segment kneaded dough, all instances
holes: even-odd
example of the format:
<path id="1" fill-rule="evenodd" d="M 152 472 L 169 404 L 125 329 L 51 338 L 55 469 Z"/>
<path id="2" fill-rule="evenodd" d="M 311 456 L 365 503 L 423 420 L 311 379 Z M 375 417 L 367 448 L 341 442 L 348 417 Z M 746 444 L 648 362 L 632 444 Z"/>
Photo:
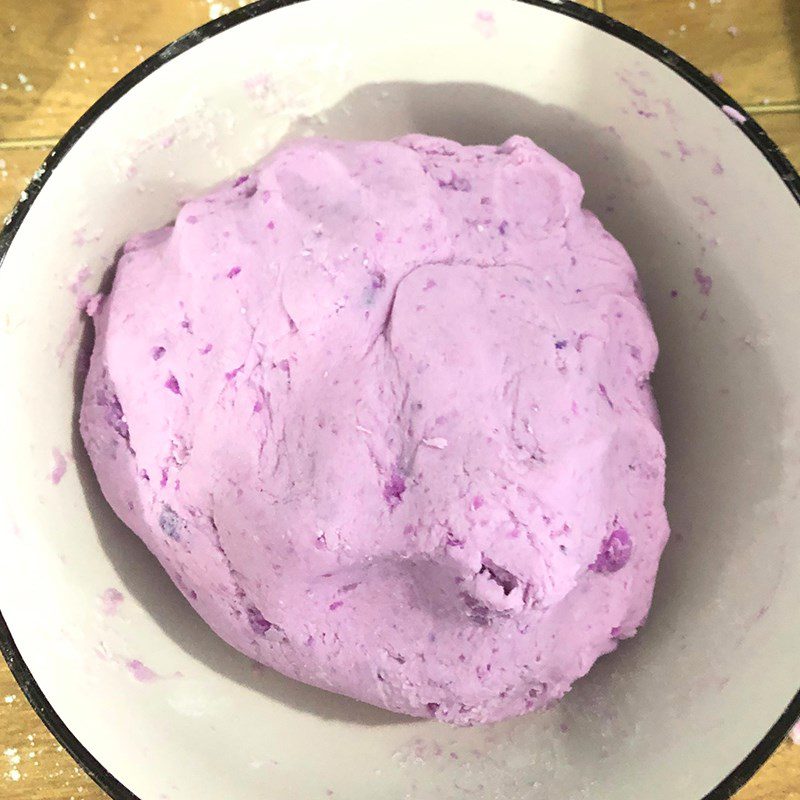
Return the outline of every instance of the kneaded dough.
<path id="1" fill-rule="evenodd" d="M 664 507 L 664 448 L 649 382 L 658 348 L 628 254 L 581 205 L 583 191 L 577 174 L 525 138 L 514 137 L 501 146 L 469 146 L 413 134 L 390 142 L 301 141 L 281 147 L 251 172 L 182 207 L 174 224 L 127 242 L 112 287 L 95 316 L 96 340 L 81 411 L 81 430 L 103 491 L 118 515 L 142 538 L 201 616 L 233 647 L 293 678 L 400 712 L 468 725 L 517 715 L 559 699 L 601 656 L 635 633 L 647 614 L 660 555 L 669 532 Z"/>

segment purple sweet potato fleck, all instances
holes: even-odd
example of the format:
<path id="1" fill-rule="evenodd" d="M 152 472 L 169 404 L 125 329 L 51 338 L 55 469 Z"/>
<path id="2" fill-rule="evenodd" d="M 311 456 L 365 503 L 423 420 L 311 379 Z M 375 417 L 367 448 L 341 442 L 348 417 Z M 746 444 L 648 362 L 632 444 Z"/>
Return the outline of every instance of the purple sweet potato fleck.
<path id="1" fill-rule="evenodd" d="M 383 496 L 390 508 L 394 508 L 399 505 L 402 500 L 402 496 L 406 489 L 406 485 L 405 480 L 401 474 L 394 468 L 389 479 L 385 484 L 383 491 Z"/>
<path id="2" fill-rule="evenodd" d="M 174 375 L 170 374 L 169 378 L 167 380 L 164 385 L 164 386 L 172 392 L 177 395 L 181 395 L 181 389 L 178 381 Z"/>
<path id="3" fill-rule="evenodd" d="M 186 532 L 186 524 L 182 518 L 168 505 L 164 505 L 159 517 L 159 526 L 163 533 L 171 539 L 176 541 L 180 541 Z"/>
<path id="4" fill-rule="evenodd" d="M 471 191 L 472 186 L 469 179 L 459 176 L 455 172 L 451 172 L 451 176 L 449 181 L 444 181 L 440 179 L 438 182 L 439 187 L 461 192 L 467 192 Z"/>
<path id="5" fill-rule="evenodd" d="M 156 346 L 151 351 L 151 355 L 154 361 L 158 361 L 163 357 L 166 352 L 166 348 L 162 346 Z"/>
<path id="6" fill-rule="evenodd" d="M 96 401 L 97 405 L 106 409 L 105 416 L 106 423 L 120 436 L 127 441 L 129 438 L 129 430 L 122 407 L 117 396 L 109 391 L 105 388 L 100 388 L 96 394 Z"/>
<path id="7" fill-rule="evenodd" d="M 264 636 L 272 627 L 272 624 L 264 618 L 259 609 L 251 605 L 246 608 L 248 621 L 251 628 L 256 634 Z"/>
<path id="8" fill-rule="evenodd" d="M 620 526 L 613 531 L 603 542 L 600 550 L 594 562 L 589 568 L 592 571 L 602 574 L 614 573 L 623 568 L 629 561 L 632 551 L 632 541 L 626 529 Z"/>

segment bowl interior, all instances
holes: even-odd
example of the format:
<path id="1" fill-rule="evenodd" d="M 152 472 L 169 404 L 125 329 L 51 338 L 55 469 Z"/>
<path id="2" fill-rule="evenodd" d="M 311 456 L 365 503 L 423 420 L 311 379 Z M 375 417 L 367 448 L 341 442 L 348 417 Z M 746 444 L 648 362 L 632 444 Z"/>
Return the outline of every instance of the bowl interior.
<path id="1" fill-rule="evenodd" d="M 0 606 L 21 653 L 51 704 L 75 735 L 108 770 L 143 800 L 236 800 L 455 798 L 639 800 L 698 800 L 734 768 L 779 717 L 796 690 L 800 663 L 795 590 L 800 581 L 800 415 L 798 385 L 800 209 L 780 177 L 734 121 L 674 72 L 629 44 L 547 7 L 514 2 L 312 0 L 249 19 L 182 53 L 137 84 L 102 114 L 59 163 L 22 223 L 0 270 L 0 535 L 6 557 L 0 565 Z M 292 682 L 252 663 L 219 641 L 195 615 L 138 540 L 119 523 L 101 497 L 74 426 L 82 331 L 75 301 L 95 288 L 127 236 L 171 220 L 182 199 L 251 164 L 283 139 L 317 133 L 346 138 L 384 138 L 411 131 L 448 136 L 466 143 L 498 143 L 513 134 L 526 134 L 582 174 L 588 206 L 626 246 L 637 265 L 663 350 L 655 381 L 668 449 L 668 509 L 673 529 L 647 627 L 596 666 L 559 705 L 546 712 L 483 728 L 453 730 L 436 722 L 407 719 Z M 60 453 L 67 457 L 64 477 L 52 472 Z"/>

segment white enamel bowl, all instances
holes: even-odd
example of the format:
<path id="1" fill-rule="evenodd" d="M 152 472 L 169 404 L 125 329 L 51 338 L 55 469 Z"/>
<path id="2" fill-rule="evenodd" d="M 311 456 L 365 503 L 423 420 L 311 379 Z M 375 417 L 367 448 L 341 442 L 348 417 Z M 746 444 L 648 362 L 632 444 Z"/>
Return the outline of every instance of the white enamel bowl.
<path id="1" fill-rule="evenodd" d="M 264 0 L 186 36 L 140 66 L 91 109 L 54 151 L 0 239 L 0 596 L 2 649 L 31 701 L 64 743 L 116 800 L 326 800 L 447 800 L 468 797 L 510 800 L 723 800 L 754 772 L 800 714 L 800 643 L 797 600 L 800 583 L 800 312 L 800 214 L 798 177 L 753 121 L 737 122 L 720 109 L 731 100 L 677 56 L 598 14 L 570 3 L 514 0 L 316 0 L 289 3 Z M 514 133 L 527 134 L 583 175 L 587 204 L 628 248 L 638 267 L 663 351 L 655 380 L 668 449 L 668 508 L 674 533 L 664 557 L 650 620 L 640 635 L 600 662 L 553 710 L 488 727 L 463 729 L 403 718 L 301 685 L 255 666 L 218 640 L 194 614 L 139 542 L 115 519 L 100 495 L 75 431 L 78 349 L 76 295 L 69 287 L 82 267 L 92 290 L 127 236 L 170 221 L 182 199 L 253 163 L 282 138 L 317 132 L 343 137 L 383 138 L 409 131 L 446 135 L 466 143 L 499 142 Z M 53 484 L 54 448 L 68 455 L 64 479 Z M 98 598 L 111 587 L 124 595 L 115 615 Z"/>

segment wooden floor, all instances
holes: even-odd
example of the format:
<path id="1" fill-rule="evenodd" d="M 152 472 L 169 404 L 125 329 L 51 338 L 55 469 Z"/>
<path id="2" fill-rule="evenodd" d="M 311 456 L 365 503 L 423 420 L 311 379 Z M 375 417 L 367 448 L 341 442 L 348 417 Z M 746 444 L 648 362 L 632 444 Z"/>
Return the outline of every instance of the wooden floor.
<path id="1" fill-rule="evenodd" d="M 51 146 L 77 118 L 102 93 L 140 61 L 178 35 L 245 1 L 175 0 L 0 0 L 0 218 L 6 213 Z M 746 106 L 795 163 L 800 167 L 800 0 L 585 0 L 584 5 L 592 5 L 662 41 L 712 76 L 742 104 Z M 0 669 L 0 799 L 5 800 L 100 800 L 105 796 L 48 734 L 26 702 L 3 663 Z M 800 747 L 786 743 L 735 800 L 800 800 Z"/>

